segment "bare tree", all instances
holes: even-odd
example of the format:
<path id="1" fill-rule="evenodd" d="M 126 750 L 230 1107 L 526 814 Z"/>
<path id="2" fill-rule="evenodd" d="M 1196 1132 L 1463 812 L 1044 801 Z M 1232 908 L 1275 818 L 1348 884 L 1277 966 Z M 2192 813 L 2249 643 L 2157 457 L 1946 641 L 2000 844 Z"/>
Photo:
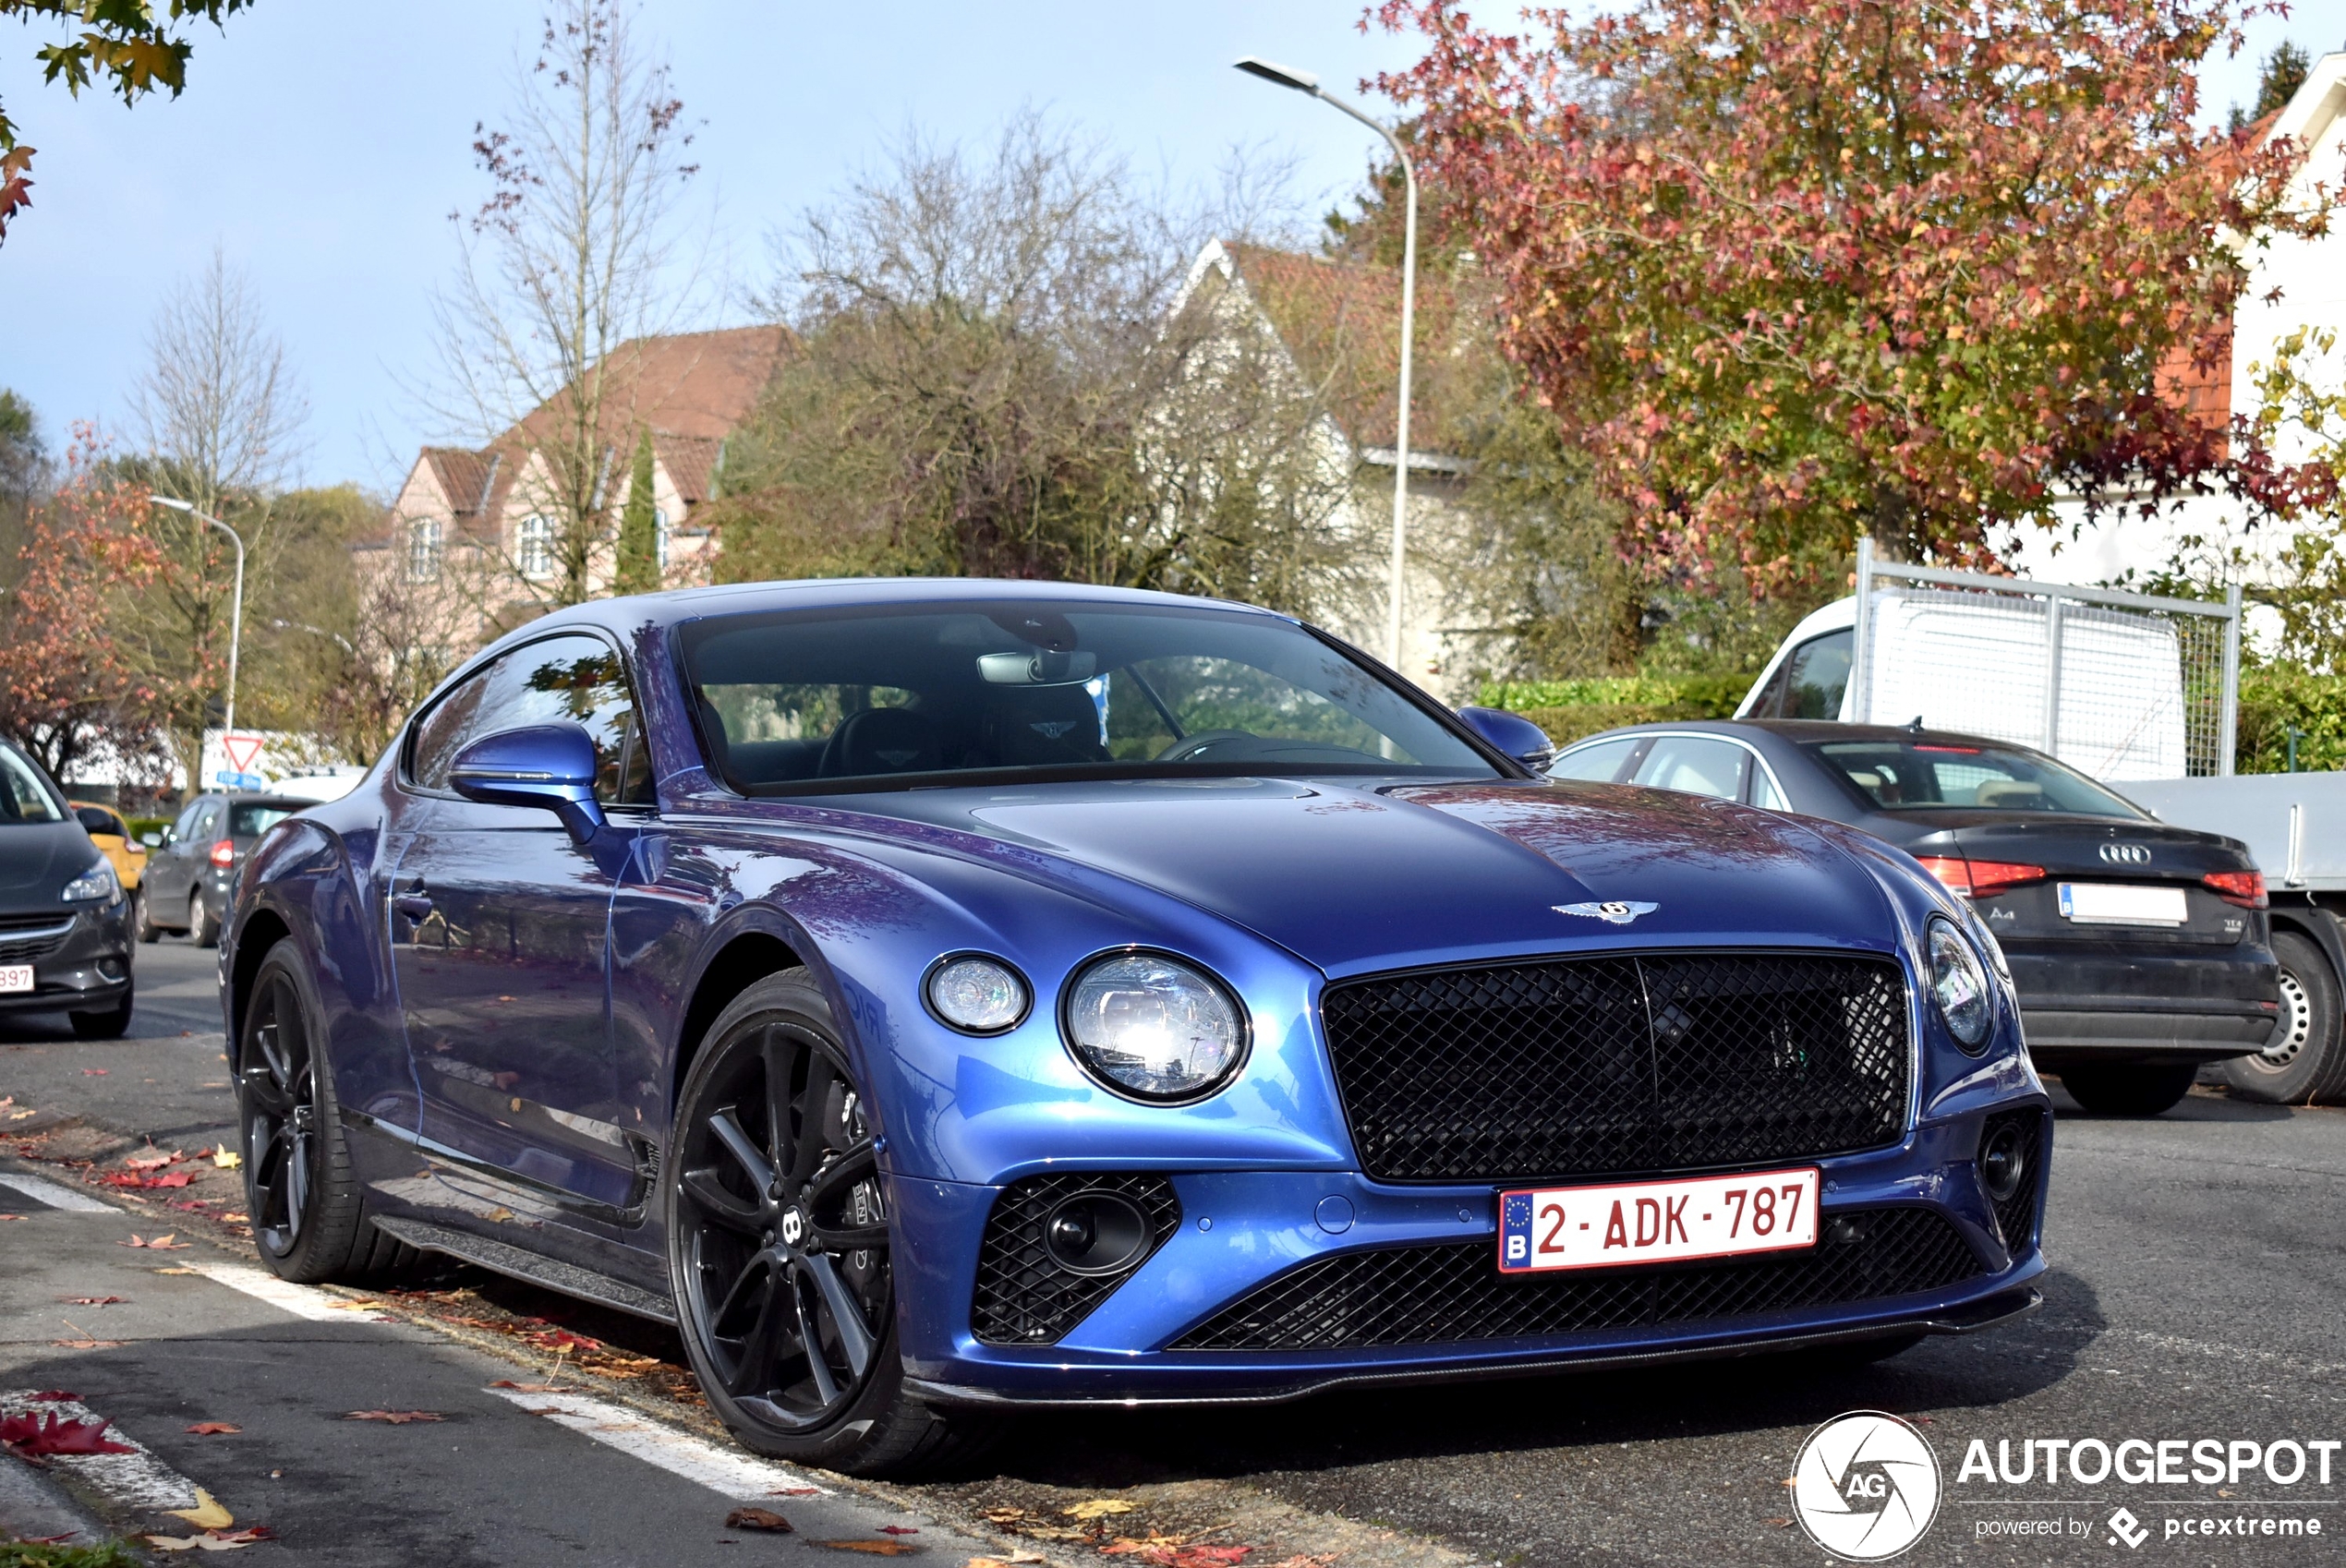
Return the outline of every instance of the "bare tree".
<path id="1" fill-rule="evenodd" d="M 308 409 L 301 387 L 246 274 L 216 249 L 204 268 L 182 281 L 160 304 L 149 331 L 149 364 L 132 392 L 130 411 L 140 451 L 119 464 L 127 476 L 228 524 L 244 541 L 248 597 L 267 592 L 276 560 L 273 500 L 298 463 Z M 168 701 L 163 717 L 187 777 L 195 780 L 200 763 L 200 739 L 217 693 L 210 673 L 225 666 L 235 575 L 235 548 L 216 530 L 178 512 L 151 508 L 146 524 L 158 552 L 159 566 L 129 605 L 121 630 Z"/>
<path id="2" fill-rule="evenodd" d="M 811 212 L 778 246 L 778 279 L 759 303 L 797 332 L 802 351 L 781 369 L 757 418 L 728 446 L 725 498 L 711 517 L 724 535 L 723 573 L 735 578 L 867 571 L 1067 578 L 1222 594 L 1318 611 L 1345 579 L 1350 547 L 1332 523 L 1351 476 L 1317 435 L 1318 391 L 1278 370 L 1276 344 L 1233 325 L 1214 290 L 1191 289 L 1190 269 L 1203 244 L 1274 210 L 1277 171 L 1236 158 L 1220 191 L 1199 197 L 1148 184 L 1101 145 L 1029 111 L 1011 119 L 991 148 L 975 153 L 910 132 L 830 205 Z"/>
<path id="3" fill-rule="evenodd" d="M 631 8 L 614 0 L 563 0 L 546 18 L 536 54 L 514 66 L 510 118 L 503 129 L 477 125 L 473 152 L 491 181 L 491 193 L 472 214 L 454 214 L 463 251 L 455 278 L 436 300 L 441 373 L 429 399 L 440 417 L 478 445 L 496 446 L 515 473 L 514 513 L 533 520 L 514 538 L 494 543 L 473 586 L 478 593 L 561 605 L 586 597 L 594 561 L 610 549 L 610 504 L 635 436 L 628 344 L 672 328 L 694 291 L 670 287 L 680 191 L 696 168 L 683 160 L 692 139 L 666 65 L 636 33 Z"/>

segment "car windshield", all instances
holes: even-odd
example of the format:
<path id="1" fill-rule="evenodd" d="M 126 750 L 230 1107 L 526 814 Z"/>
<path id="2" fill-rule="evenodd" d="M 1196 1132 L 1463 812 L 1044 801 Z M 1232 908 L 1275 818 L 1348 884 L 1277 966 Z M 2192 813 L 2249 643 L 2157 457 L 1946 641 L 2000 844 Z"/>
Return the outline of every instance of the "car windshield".
<path id="1" fill-rule="evenodd" d="M 65 811 L 32 764 L 11 749 L 0 746 L 0 826 L 57 822 L 65 819 Z"/>
<path id="2" fill-rule="evenodd" d="M 2086 778 L 2045 756 L 1996 746 L 1919 738 L 1912 739 L 1811 742 L 1808 748 L 1825 759 L 1880 809 L 1958 808 L 2017 812 L 2057 813 L 2142 819 L 2142 812 Z"/>
<path id="3" fill-rule="evenodd" d="M 266 802 L 239 802 L 231 807 L 229 836 L 233 838 L 257 838 L 277 823 L 290 816 L 301 808 L 296 804 Z"/>
<path id="4" fill-rule="evenodd" d="M 1384 680 L 1294 623 L 1268 616 L 1200 607 L 1016 600 L 711 617 L 682 631 L 684 667 L 714 765 L 732 787 L 756 794 L 1006 778 L 1360 775 L 1495 778 L 1494 770 L 1465 740 Z"/>

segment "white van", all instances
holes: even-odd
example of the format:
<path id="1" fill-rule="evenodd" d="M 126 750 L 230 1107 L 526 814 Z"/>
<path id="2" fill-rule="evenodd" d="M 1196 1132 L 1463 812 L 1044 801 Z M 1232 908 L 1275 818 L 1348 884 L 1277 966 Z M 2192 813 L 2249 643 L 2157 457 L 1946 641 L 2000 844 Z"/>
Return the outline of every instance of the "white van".
<path id="1" fill-rule="evenodd" d="M 2048 600 L 2021 595 L 1917 586 L 1874 590 L 1868 629 L 1870 694 L 1851 678 L 1857 621 L 1856 597 L 1837 600 L 1805 618 L 1777 651 L 1735 717 L 1815 718 L 1895 724 L 1907 722 L 2038 747 L 2094 778 L 2108 780 L 2177 778 L 2188 773 L 2183 654 L 2171 621 L 2126 609 L 2063 598 L 2060 607 L 2060 660 L 2050 657 L 2052 629 Z"/>

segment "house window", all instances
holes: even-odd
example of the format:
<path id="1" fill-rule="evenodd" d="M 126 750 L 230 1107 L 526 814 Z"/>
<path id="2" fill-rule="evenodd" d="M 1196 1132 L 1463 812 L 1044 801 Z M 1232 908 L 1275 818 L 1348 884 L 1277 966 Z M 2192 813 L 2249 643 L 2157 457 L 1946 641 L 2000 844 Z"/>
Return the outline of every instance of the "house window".
<path id="1" fill-rule="evenodd" d="M 664 572 L 670 564 L 670 548 L 671 535 L 669 515 L 664 508 L 655 508 L 655 537 L 657 564 Z"/>
<path id="2" fill-rule="evenodd" d="M 534 514 L 523 519 L 519 530 L 518 561 L 522 576 L 532 579 L 542 579 L 552 576 L 554 570 L 553 531 L 551 520 L 542 515 Z"/>
<path id="3" fill-rule="evenodd" d="M 410 524 L 408 543 L 407 573 L 410 581 L 421 583 L 438 580 L 441 573 L 443 538 L 441 520 L 425 517 Z"/>

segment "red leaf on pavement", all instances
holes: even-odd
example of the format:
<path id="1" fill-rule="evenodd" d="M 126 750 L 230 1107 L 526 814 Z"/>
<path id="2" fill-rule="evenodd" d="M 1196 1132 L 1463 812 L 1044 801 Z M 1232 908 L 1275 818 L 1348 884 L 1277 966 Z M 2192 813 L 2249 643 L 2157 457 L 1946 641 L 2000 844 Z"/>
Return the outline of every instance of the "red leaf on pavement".
<path id="1" fill-rule="evenodd" d="M 54 1411 L 37 1417 L 28 1414 L 0 1417 L 0 1441 L 22 1453 L 37 1456 L 56 1455 L 82 1455 L 137 1453 L 136 1449 L 105 1438 L 106 1423 L 102 1420 L 85 1421 L 68 1420 Z"/>
<path id="2" fill-rule="evenodd" d="M 195 1178 L 195 1173 L 187 1171 L 177 1171 L 147 1178 L 139 1184 L 146 1188 L 179 1188 L 190 1185 Z"/>
<path id="3" fill-rule="evenodd" d="M 0 1213 L 0 1222 L 10 1221 L 22 1221 L 26 1216 L 16 1213 Z"/>
<path id="4" fill-rule="evenodd" d="M 917 1528 L 893 1526 L 877 1526 L 880 1533 L 894 1536 L 907 1536 L 920 1533 Z"/>
<path id="5" fill-rule="evenodd" d="M 604 1348 L 602 1342 L 558 1327 L 527 1335 L 531 1343 L 549 1349 L 575 1349 L 585 1351 L 599 1351 Z"/>
<path id="6" fill-rule="evenodd" d="M 185 1429 L 189 1433 L 196 1435 L 218 1435 L 241 1433 L 241 1428 L 234 1424 L 215 1421 L 205 1421 L 191 1425 Z"/>
<path id="7" fill-rule="evenodd" d="M 39 1392 L 30 1396 L 31 1401 L 41 1403 L 73 1402 L 79 1400 L 79 1395 L 74 1392 L 54 1390 Z"/>
<path id="8" fill-rule="evenodd" d="M 109 1069 L 103 1068 L 84 1068 L 80 1070 L 83 1076 L 107 1076 Z"/>
<path id="9" fill-rule="evenodd" d="M 725 1527 L 773 1533 L 792 1533 L 792 1527 L 782 1515 L 762 1508 L 746 1506 L 734 1509 L 724 1519 Z"/>
<path id="10" fill-rule="evenodd" d="M 922 1549 L 905 1542 L 890 1539 L 840 1539 L 816 1541 L 810 1544 L 822 1548 L 889 1556 L 912 1555 L 920 1552 Z"/>
<path id="11" fill-rule="evenodd" d="M 184 1155 L 180 1152 L 163 1152 L 158 1151 L 127 1157 L 122 1163 L 129 1169 L 142 1171 L 158 1169 L 183 1159 Z"/>
<path id="12" fill-rule="evenodd" d="M 187 1249 L 189 1244 L 176 1243 L 175 1232 L 163 1234 L 152 1239 L 143 1239 L 135 1232 L 127 1241 L 117 1242 L 116 1245 L 132 1248 L 161 1250 Z"/>
<path id="13" fill-rule="evenodd" d="M 344 1418 L 350 1420 L 375 1421 L 396 1425 L 422 1422 L 440 1422 L 446 1419 L 442 1414 L 425 1411 L 363 1410 L 348 1412 Z"/>
<path id="14" fill-rule="evenodd" d="M 127 1303 L 127 1298 L 109 1295 L 102 1297 L 86 1296 L 77 1297 L 62 1297 L 58 1298 L 61 1302 L 79 1306 L 103 1306 Z"/>

